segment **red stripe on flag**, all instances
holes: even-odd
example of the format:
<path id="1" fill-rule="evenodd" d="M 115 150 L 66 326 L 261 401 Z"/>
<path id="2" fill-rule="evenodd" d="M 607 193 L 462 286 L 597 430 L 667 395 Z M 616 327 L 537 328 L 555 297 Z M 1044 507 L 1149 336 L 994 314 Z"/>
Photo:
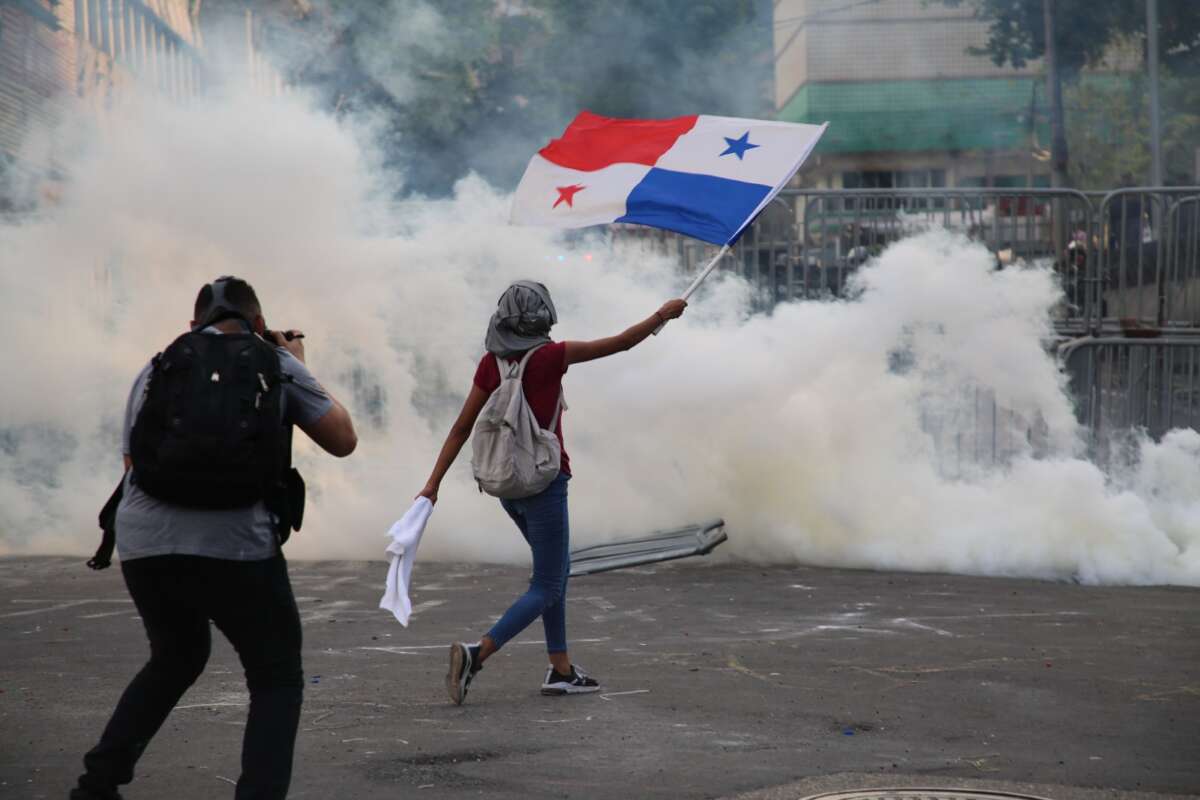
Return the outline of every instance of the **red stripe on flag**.
<path id="1" fill-rule="evenodd" d="M 693 128 L 698 116 L 693 115 L 663 120 L 639 120 L 610 118 L 583 111 L 575 119 L 560 138 L 553 140 L 538 152 L 547 160 L 562 167 L 584 171 L 593 171 L 619 163 L 640 164 L 652 167 L 662 155 L 673 146 L 678 138 Z"/>

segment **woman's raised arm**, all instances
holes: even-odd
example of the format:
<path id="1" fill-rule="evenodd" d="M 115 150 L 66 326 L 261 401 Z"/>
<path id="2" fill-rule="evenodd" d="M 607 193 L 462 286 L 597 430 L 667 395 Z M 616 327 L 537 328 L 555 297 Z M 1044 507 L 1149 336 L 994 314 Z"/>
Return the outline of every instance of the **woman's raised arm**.
<path id="1" fill-rule="evenodd" d="M 604 357 L 630 349 L 647 338 L 659 327 L 669 320 L 680 317 L 687 305 L 686 300 L 674 299 L 666 302 L 652 315 L 614 336 L 588 341 L 565 341 L 565 355 L 567 364 L 579 363 Z"/>

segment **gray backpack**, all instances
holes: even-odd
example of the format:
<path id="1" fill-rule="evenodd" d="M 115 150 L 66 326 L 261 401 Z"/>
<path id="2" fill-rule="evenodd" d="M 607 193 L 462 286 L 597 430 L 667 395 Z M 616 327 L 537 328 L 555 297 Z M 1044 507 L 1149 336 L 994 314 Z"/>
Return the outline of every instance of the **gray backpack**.
<path id="1" fill-rule="evenodd" d="M 544 490 L 559 475 L 561 460 L 561 447 L 555 432 L 560 413 L 566 406 L 561 392 L 549 429 L 542 429 L 525 397 L 522 381 L 525 368 L 532 355 L 544 344 L 526 351 L 519 364 L 508 365 L 496 358 L 502 382 L 485 404 L 476 423 L 472 440 L 472 469 L 481 491 L 502 499 L 518 499 L 532 496 Z"/>

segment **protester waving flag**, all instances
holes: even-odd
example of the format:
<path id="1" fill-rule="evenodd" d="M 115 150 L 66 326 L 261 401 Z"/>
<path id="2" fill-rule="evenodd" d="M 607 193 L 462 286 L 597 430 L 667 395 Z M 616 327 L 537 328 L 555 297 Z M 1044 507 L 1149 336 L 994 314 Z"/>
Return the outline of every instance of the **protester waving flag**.
<path id="1" fill-rule="evenodd" d="M 512 223 L 570 228 L 617 222 L 642 224 L 669 230 L 719 245 L 730 246 L 806 160 L 827 126 L 701 115 L 662 120 L 609 119 L 586 111 L 580 113 L 561 136 L 534 155 L 516 192 L 512 212 Z"/>

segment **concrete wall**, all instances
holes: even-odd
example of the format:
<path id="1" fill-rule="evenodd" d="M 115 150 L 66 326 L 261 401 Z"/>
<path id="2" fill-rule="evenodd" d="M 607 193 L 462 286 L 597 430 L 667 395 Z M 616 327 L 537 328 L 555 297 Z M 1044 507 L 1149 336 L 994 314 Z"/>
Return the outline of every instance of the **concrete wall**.
<path id="1" fill-rule="evenodd" d="M 69 0 L 53 5 L 47 0 L 34 0 L 34 6 L 42 13 L 34 13 L 16 4 L 0 3 L 0 157 L 12 167 L 33 170 L 54 168 L 52 148 L 26 143 L 26 132 L 34 127 L 48 129 L 54 126 L 62 114 L 62 102 L 74 94 L 77 64 L 73 32 L 73 1 Z"/>
<path id="2" fill-rule="evenodd" d="M 797 122 L 830 122 L 830 128 L 798 182 L 804 185 L 838 188 L 842 172 L 858 170 L 906 171 L 932 168 L 947 172 L 946 186 L 991 185 L 998 178 L 1031 186 L 1050 173 L 1046 164 L 1033 158 L 1032 151 L 1049 139 L 1041 61 L 1032 62 L 1020 69 L 996 66 L 988 57 L 969 54 L 968 49 L 986 45 L 989 22 L 975 18 L 971 2 L 950 8 L 937 0 L 883 0 L 850 4 L 842 0 L 777 0 L 774 12 L 774 37 L 777 118 Z M 1121 80 L 1113 74 L 1141 68 L 1136 47 L 1113 47 L 1091 80 Z"/>
<path id="3" fill-rule="evenodd" d="M 776 108 L 783 108 L 803 84 L 815 82 L 923 80 L 976 77 L 1008 77 L 1036 75 L 1041 65 L 1034 63 L 1021 70 L 997 67 L 988 59 L 967 54 L 966 48 L 985 45 L 988 23 L 975 19 L 969 3 L 955 9 L 927 0 L 896 0 L 848 7 L 844 0 L 782 0 L 775 6 Z"/>
<path id="4" fill-rule="evenodd" d="M 873 152 L 843 154 L 835 153 L 813 155 L 802 171 L 803 185 L 815 188 L 843 189 L 842 173 L 856 171 L 905 171 L 940 170 L 945 172 L 945 188 L 977 187 L 994 185 L 998 177 L 1010 178 L 1019 177 L 1027 186 L 1033 186 L 1038 177 L 1045 174 L 1045 163 L 1037 161 L 1029 152 L 966 152 L 936 151 L 914 152 L 877 151 Z"/>

